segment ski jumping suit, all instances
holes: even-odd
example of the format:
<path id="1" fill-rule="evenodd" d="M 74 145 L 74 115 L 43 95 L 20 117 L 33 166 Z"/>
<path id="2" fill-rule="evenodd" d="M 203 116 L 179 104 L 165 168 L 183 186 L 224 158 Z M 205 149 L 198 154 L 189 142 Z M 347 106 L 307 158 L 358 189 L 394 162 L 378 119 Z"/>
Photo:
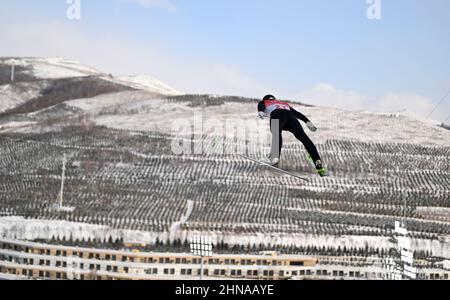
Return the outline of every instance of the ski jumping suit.
<path id="1" fill-rule="evenodd" d="M 271 158 L 280 158 L 282 146 L 282 131 L 288 131 L 294 134 L 295 137 L 302 143 L 313 160 L 315 162 L 321 159 L 316 147 L 309 137 L 307 136 L 300 123 L 297 118 L 306 123 L 310 121 L 307 117 L 294 109 L 287 103 L 276 100 L 264 100 L 258 103 L 258 111 L 263 112 L 271 118 L 272 145 Z M 275 149 L 278 141 L 279 149 Z M 279 140 L 276 140 L 277 136 Z"/>

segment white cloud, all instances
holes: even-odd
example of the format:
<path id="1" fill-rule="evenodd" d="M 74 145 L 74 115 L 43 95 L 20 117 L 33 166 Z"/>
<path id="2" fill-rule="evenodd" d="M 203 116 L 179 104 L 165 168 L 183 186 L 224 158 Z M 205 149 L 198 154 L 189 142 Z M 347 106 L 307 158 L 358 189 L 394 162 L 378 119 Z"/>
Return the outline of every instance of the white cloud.
<path id="1" fill-rule="evenodd" d="M 324 83 L 320 83 L 315 86 L 314 86 L 312 90 L 315 92 L 322 93 L 336 93 L 337 91 L 337 89 L 333 86 L 330 84 Z"/>
<path id="2" fill-rule="evenodd" d="M 314 105 L 327 106 L 334 107 L 342 109 L 348 109 L 357 110 L 364 109 L 367 100 L 365 96 L 356 92 L 352 91 L 347 91 L 338 89 L 332 85 L 327 83 L 319 83 L 310 89 L 299 93 L 295 93 L 293 98 L 302 102 Z"/>
<path id="3" fill-rule="evenodd" d="M 404 93 L 391 93 L 384 96 L 376 102 L 375 108 L 379 111 L 384 111 L 391 112 L 389 111 L 407 110 L 416 114 L 425 116 L 431 112 L 433 108 L 433 102 L 429 99 L 423 96 L 419 95 Z"/>
<path id="4" fill-rule="evenodd" d="M 211 74 L 210 81 L 212 86 L 216 86 L 215 90 L 219 93 L 236 95 L 253 97 L 257 97 L 262 96 L 268 93 L 271 89 L 258 82 L 248 75 L 243 72 L 239 68 L 217 64 L 212 66 L 209 73 Z"/>
<path id="5" fill-rule="evenodd" d="M 128 2 L 135 3 L 142 6 L 147 7 L 157 6 L 158 7 L 164 8 L 172 12 L 178 11 L 177 10 L 177 6 L 170 1 L 168 0 L 125 0 Z"/>
<path id="6" fill-rule="evenodd" d="M 157 43 L 145 45 L 121 35 L 115 35 L 95 36 L 87 32 L 82 31 L 75 23 L 59 22 L 21 22 L 21 24 L 5 24 L 0 27 L 0 35 L 2 39 L 0 46 L 0 56 L 25 56 L 48 57 L 60 57 L 76 60 L 105 72 L 117 75 L 149 75 L 157 78 L 179 90 L 192 93 L 210 93 L 258 97 L 270 90 L 254 80 L 239 68 L 190 60 L 184 58 L 170 57 L 163 51 L 158 49 Z"/>
<path id="7" fill-rule="evenodd" d="M 403 92 L 393 92 L 377 98 L 373 98 L 358 92 L 340 89 L 329 83 L 319 83 L 307 90 L 293 93 L 286 92 L 259 82 L 250 75 L 238 67 L 225 65 L 220 63 L 214 64 L 191 60 L 181 57 L 173 57 L 158 49 L 157 43 L 145 45 L 121 35 L 115 35 L 95 36 L 87 32 L 82 31 L 76 24 L 64 22 L 21 22 L 13 23 L 9 22 L 0 25 L 0 35 L 2 39 L 0 46 L 0 56 L 40 56 L 45 57 L 56 56 L 76 60 L 105 72 L 109 72 L 118 75 L 151 75 L 184 92 L 195 93 L 207 93 L 261 97 L 268 93 L 272 93 L 280 97 L 297 100 L 315 105 L 334 107 L 350 110 L 367 110 L 389 112 L 408 110 L 416 114 L 425 116 L 431 112 L 436 102 L 420 95 Z M 431 118 L 443 121 L 448 116 L 450 109 L 450 103 L 447 99 Z"/>
<path id="8" fill-rule="evenodd" d="M 155 75 L 166 67 L 166 62 L 171 61 L 162 51 L 158 51 L 157 47 L 144 47 L 123 35 L 112 35 L 96 36 L 84 33 L 75 23 L 57 22 L 24 22 L 19 25 L 15 24 L 0 26 L 0 35 L 2 39 L 0 46 L 0 56 L 60 57 L 77 60 L 86 65 L 94 67 L 102 71 L 119 75 L 126 74 Z"/>
<path id="9" fill-rule="evenodd" d="M 432 111 L 435 105 L 434 101 L 424 96 L 416 94 L 403 92 L 392 92 L 379 97 L 372 97 L 353 91 L 341 90 L 328 83 L 320 83 L 307 90 L 293 94 L 291 98 L 308 104 L 331 107 L 355 111 L 364 110 L 376 112 L 404 112 L 424 118 Z M 448 106 L 443 103 L 441 111 L 437 111 L 430 119 L 443 120 L 448 112 Z"/>

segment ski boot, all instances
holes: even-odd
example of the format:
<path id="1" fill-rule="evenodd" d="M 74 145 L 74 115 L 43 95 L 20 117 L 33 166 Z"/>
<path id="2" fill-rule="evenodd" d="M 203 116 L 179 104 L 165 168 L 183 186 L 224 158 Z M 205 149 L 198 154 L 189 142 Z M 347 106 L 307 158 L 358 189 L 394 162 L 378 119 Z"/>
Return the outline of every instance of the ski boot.
<path id="1" fill-rule="evenodd" d="M 272 166 L 278 168 L 279 166 L 280 160 L 279 158 L 275 158 L 271 160 L 271 164 Z"/>
<path id="2" fill-rule="evenodd" d="M 319 159 L 318 161 L 316 161 L 315 165 L 317 173 L 322 177 L 328 176 L 328 173 L 325 167 L 323 167 L 322 163 Z"/>
<path id="3" fill-rule="evenodd" d="M 326 168 L 323 165 L 321 160 L 317 160 L 315 163 L 310 155 L 309 154 L 307 158 L 313 168 L 315 168 L 318 174 L 322 177 L 324 177 L 329 176 L 329 175 Z"/>
<path id="4" fill-rule="evenodd" d="M 277 167 L 279 167 L 280 159 L 278 158 L 274 158 L 272 159 L 270 155 L 269 155 L 267 159 L 262 160 L 262 162 L 263 162 L 272 166 L 273 167 L 279 168 Z"/>

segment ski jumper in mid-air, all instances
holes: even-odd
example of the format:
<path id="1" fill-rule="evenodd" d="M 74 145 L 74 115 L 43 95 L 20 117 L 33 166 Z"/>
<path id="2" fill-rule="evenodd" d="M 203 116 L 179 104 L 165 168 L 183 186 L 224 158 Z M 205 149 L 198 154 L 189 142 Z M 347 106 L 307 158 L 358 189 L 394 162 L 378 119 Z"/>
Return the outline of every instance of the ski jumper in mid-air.
<path id="1" fill-rule="evenodd" d="M 304 146 L 309 154 L 308 159 L 314 163 L 317 171 L 320 176 L 326 176 L 327 171 L 323 165 L 321 158 L 316 147 L 309 137 L 307 136 L 298 119 L 306 123 L 309 129 L 314 132 L 318 130 L 311 121 L 304 115 L 294 109 L 286 102 L 279 101 L 273 95 L 267 95 L 258 105 L 258 114 L 260 118 L 270 117 L 270 126 L 272 134 L 272 140 L 270 160 L 270 165 L 277 167 L 280 161 L 282 145 L 283 145 L 282 132 L 287 131 L 291 132 Z"/>

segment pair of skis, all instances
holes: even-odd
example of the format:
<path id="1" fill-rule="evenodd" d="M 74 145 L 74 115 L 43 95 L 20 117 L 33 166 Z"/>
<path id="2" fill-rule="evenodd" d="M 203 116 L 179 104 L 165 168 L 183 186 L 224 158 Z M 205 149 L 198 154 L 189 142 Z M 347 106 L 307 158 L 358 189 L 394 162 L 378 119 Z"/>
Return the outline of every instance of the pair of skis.
<path id="1" fill-rule="evenodd" d="M 258 160 L 253 158 L 242 155 L 240 155 L 241 157 L 254 162 L 260 165 L 266 166 L 267 167 L 278 172 L 289 175 L 298 179 L 302 180 L 306 182 L 309 182 L 309 179 L 306 178 L 296 174 L 282 169 L 271 165 L 271 164 L 264 162 Z M 316 170 L 315 164 L 314 163 L 310 157 L 308 156 L 307 158 L 312 167 Z M 330 174 L 326 175 L 329 176 L 329 175 Z"/>

